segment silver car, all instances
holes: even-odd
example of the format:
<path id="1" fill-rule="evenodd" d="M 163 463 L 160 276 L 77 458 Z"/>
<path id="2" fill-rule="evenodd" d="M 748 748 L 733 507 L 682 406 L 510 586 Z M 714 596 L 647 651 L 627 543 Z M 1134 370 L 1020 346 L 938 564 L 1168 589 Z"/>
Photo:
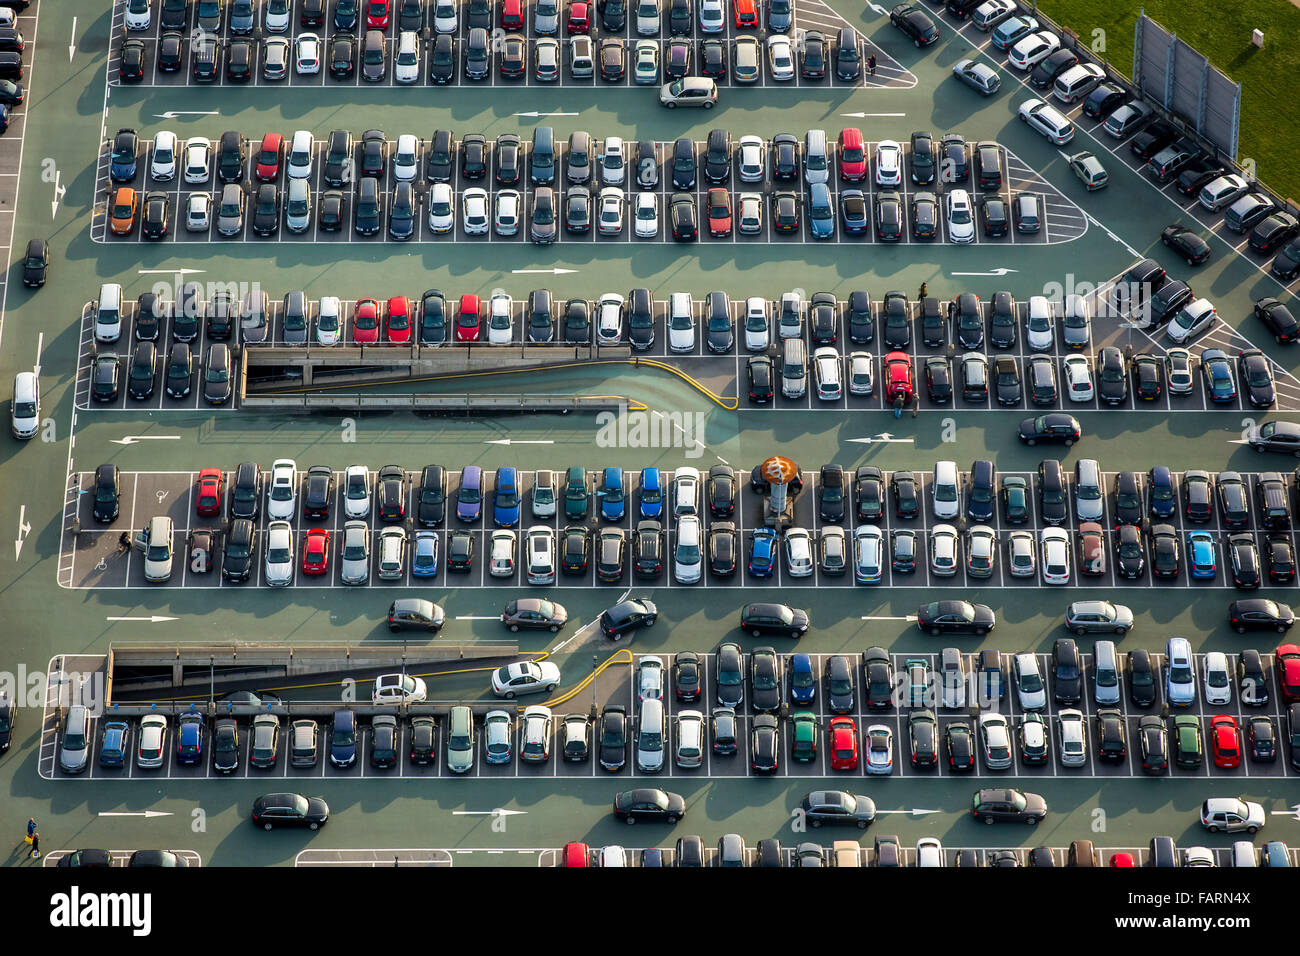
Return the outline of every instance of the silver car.
<path id="1" fill-rule="evenodd" d="M 739 177 L 742 182 L 753 183 L 762 183 L 765 178 L 765 149 L 763 140 L 755 135 L 745 135 L 739 139 L 737 147 L 737 161 Z"/>
<path id="2" fill-rule="evenodd" d="M 370 565 L 370 533 L 367 523 L 359 520 L 352 520 L 345 523 L 343 530 L 343 541 L 340 553 L 340 581 L 346 585 L 362 585 L 368 581 Z"/>
<path id="3" fill-rule="evenodd" d="M 285 587 L 293 582 L 294 560 L 293 530 L 288 521 L 272 521 L 266 528 L 265 561 L 265 583 L 272 587 Z"/>
<path id="4" fill-rule="evenodd" d="M 211 196 L 205 193 L 190 193 L 187 198 L 185 224 L 187 232 L 206 232 L 211 226 Z"/>
<path id="5" fill-rule="evenodd" d="M 1060 741 L 1061 764 L 1068 767 L 1079 767 L 1087 764 L 1087 733 L 1084 715 L 1077 709 L 1064 709 L 1058 712 L 1058 722 Z"/>
<path id="6" fill-rule="evenodd" d="M 676 766 L 684 768 L 696 768 L 702 766 L 704 749 L 704 715 L 698 710 L 683 710 L 675 718 L 675 737 L 676 741 L 675 756 Z"/>
<path id="7" fill-rule="evenodd" d="M 162 767 L 166 757 L 167 718 L 159 714 L 148 714 L 141 719 L 136 763 L 139 768 L 151 769 Z"/>
<path id="8" fill-rule="evenodd" d="M 1009 726 L 1005 716 L 995 713 L 985 713 L 979 717 L 980 735 L 983 746 L 986 767 L 990 770 L 1003 770 L 1011 768 L 1014 763 Z"/>
<path id="9" fill-rule="evenodd" d="M 223 186 L 217 216 L 217 228 L 220 235 L 227 236 L 234 236 L 242 232 L 244 220 L 245 194 L 242 186 L 238 183 L 229 183 Z"/>
<path id="10" fill-rule="evenodd" d="M 996 532 L 988 525 L 976 525 L 967 532 L 967 570 L 970 576 L 978 578 L 990 578 L 995 570 L 996 554 Z"/>
<path id="11" fill-rule="evenodd" d="M 380 531 L 379 540 L 378 575 L 381 580 L 401 580 L 404 574 L 406 543 L 406 533 L 402 527 L 387 526 Z"/>
<path id="12" fill-rule="evenodd" d="M 541 705 L 528 706 L 524 711 L 520 754 L 521 760 L 532 762 L 544 762 L 549 759 L 552 722 L 552 713 L 549 708 Z"/>
<path id="13" fill-rule="evenodd" d="M 600 190 L 599 198 L 598 229 L 601 235 L 621 235 L 623 228 L 624 193 L 622 189 L 615 187 L 605 187 Z"/>
<path id="14" fill-rule="evenodd" d="M 874 357 L 871 353 L 864 351 L 853 351 L 849 357 L 849 393 L 855 395 L 871 396 L 874 390 Z"/>
<path id="15" fill-rule="evenodd" d="M 292 233 L 304 233 L 311 225 L 311 198 L 310 185 L 307 179 L 295 178 L 289 180 L 287 188 L 287 197 L 285 203 L 285 225 Z"/>
<path id="16" fill-rule="evenodd" d="M 1036 574 L 1035 541 L 1032 532 L 1026 531 L 1012 531 L 1008 536 L 1008 544 L 1007 567 L 1012 577 L 1032 577 Z"/>
<path id="17" fill-rule="evenodd" d="M 489 712 L 484 719 L 484 741 L 486 762 L 490 764 L 500 764 L 509 763 L 512 755 L 513 735 L 513 724 L 510 714 L 502 709 Z"/>

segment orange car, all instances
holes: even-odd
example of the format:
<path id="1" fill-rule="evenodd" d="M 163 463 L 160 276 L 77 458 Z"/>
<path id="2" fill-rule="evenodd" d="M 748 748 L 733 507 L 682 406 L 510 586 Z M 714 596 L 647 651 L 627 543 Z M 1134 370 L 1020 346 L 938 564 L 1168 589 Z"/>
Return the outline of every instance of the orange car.
<path id="1" fill-rule="evenodd" d="M 123 186 L 118 188 L 110 205 L 110 224 L 112 233 L 119 235 L 129 235 L 134 231 L 138 202 L 138 193 L 133 187 Z"/>

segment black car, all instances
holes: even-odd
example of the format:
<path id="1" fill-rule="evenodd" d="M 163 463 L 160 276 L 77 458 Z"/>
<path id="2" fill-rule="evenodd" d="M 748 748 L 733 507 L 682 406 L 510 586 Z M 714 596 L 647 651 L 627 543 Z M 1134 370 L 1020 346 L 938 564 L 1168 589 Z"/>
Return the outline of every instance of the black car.
<path id="1" fill-rule="evenodd" d="M 176 399 L 182 399 L 190 393 L 193 374 L 193 353 L 188 343 L 178 342 L 173 345 L 169 355 L 165 378 L 167 395 Z"/>
<path id="2" fill-rule="evenodd" d="M 143 79 L 146 60 L 146 47 L 142 40 L 133 37 L 124 41 L 119 51 L 119 80 L 123 82 L 138 82 Z"/>
<path id="3" fill-rule="evenodd" d="M 698 237 L 698 222 L 695 202 L 692 194 L 679 192 L 672 195 L 669 214 L 673 238 L 677 241 L 692 241 Z"/>
<path id="4" fill-rule="evenodd" d="M 1149 708 L 1155 701 L 1157 693 L 1157 684 L 1154 670 L 1148 650 L 1136 648 L 1129 652 L 1129 689 L 1130 701 L 1136 708 Z"/>
<path id="5" fill-rule="evenodd" d="M 1252 406 L 1259 408 L 1268 408 L 1274 404 L 1276 396 L 1270 361 L 1260 349 L 1243 349 L 1238 356 L 1238 379 L 1245 386 L 1248 398 Z"/>
<path id="6" fill-rule="evenodd" d="M 1296 578 L 1296 561 L 1295 552 L 1289 536 L 1284 534 L 1269 536 L 1265 553 L 1268 559 L 1269 575 L 1271 581 L 1276 584 L 1288 584 Z"/>
<path id="7" fill-rule="evenodd" d="M 1250 748 L 1251 759 L 1256 762 L 1267 763 L 1275 762 L 1277 757 L 1277 745 L 1276 732 L 1271 718 L 1263 715 L 1251 715 L 1247 720 L 1247 741 Z"/>
<path id="8" fill-rule="evenodd" d="M 1181 569 L 1179 537 L 1173 526 L 1165 524 L 1153 525 L 1150 532 L 1151 566 L 1152 573 L 1157 577 L 1169 579 L 1178 577 Z"/>
<path id="9" fill-rule="evenodd" d="M 243 462 L 238 465 L 229 487 L 229 514 L 231 519 L 248 518 L 255 522 L 259 516 L 263 485 L 263 474 L 259 466 L 252 462 Z"/>
<path id="10" fill-rule="evenodd" d="M 913 42 L 916 47 L 921 48 L 932 44 L 939 39 L 939 32 L 933 20 L 922 9 L 911 3 L 901 3 L 893 8 L 890 13 L 890 22 Z"/>
<path id="11" fill-rule="evenodd" d="M 340 191 L 331 190 L 324 192 L 321 196 L 318 218 L 318 222 L 322 231 L 331 232 L 340 231 L 344 222 L 343 214 L 344 198 Z"/>
<path id="12" fill-rule="evenodd" d="M 868 710 L 887 710 L 894 707 L 894 672 L 889 654 L 884 648 L 876 646 L 869 648 L 862 653 L 862 661 L 864 692 L 864 704 Z M 849 693 L 841 699 L 841 703 L 852 707 L 852 688 L 850 675 Z"/>
<path id="13" fill-rule="evenodd" d="M 428 289 L 421 296 L 419 319 L 419 340 L 422 345 L 440 345 L 445 343 L 447 335 L 447 313 L 445 295 L 438 289 Z"/>
<path id="14" fill-rule="evenodd" d="M 814 79 L 824 79 L 826 74 L 827 52 L 827 42 L 825 37 L 821 32 L 814 30 L 809 30 L 804 33 L 798 52 L 800 67 L 800 74 L 803 78 Z"/>
<path id="15" fill-rule="evenodd" d="M 102 464 L 96 468 L 93 495 L 92 515 L 97 522 L 108 523 L 116 520 L 119 515 L 121 486 L 119 466 L 111 464 Z"/>
<path id="16" fill-rule="evenodd" d="M 710 352 L 719 353 L 729 352 L 734 347 L 734 331 L 727 294 L 720 291 L 712 291 L 707 296 L 704 307 L 705 335 L 705 342 Z"/>
<path id="17" fill-rule="evenodd" d="M 1295 239 L 1290 242 L 1276 254 L 1270 268 L 1270 273 L 1279 279 L 1290 280 L 1300 273 L 1300 239 Z"/>
<path id="18" fill-rule="evenodd" d="M 1078 704 L 1082 698 L 1083 678 L 1083 665 L 1076 642 L 1070 638 L 1058 638 L 1054 644 L 1052 659 L 1052 670 L 1055 683 L 1054 697 L 1058 704 Z"/>
<path id="19" fill-rule="evenodd" d="M 993 375 L 997 399 L 1000 405 L 1013 406 L 1021 404 L 1023 393 L 1018 362 L 1013 356 L 1002 355 L 995 358 Z"/>
<path id="20" fill-rule="evenodd" d="M 365 131 L 362 135 L 360 173 L 362 177 L 377 177 L 384 175 L 387 149 L 386 137 L 382 130 L 372 129 Z"/>
<path id="21" fill-rule="evenodd" d="M 982 307 L 978 296 L 972 293 L 961 293 L 949 306 L 949 316 L 952 323 L 957 344 L 962 348 L 968 350 L 984 350 L 984 337 Z"/>
<path id="22" fill-rule="evenodd" d="M 945 180 L 960 184 L 968 180 L 970 172 L 965 140 L 961 134 L 950 132 L 943 135 L 940 139 L 940 159 L 945 175 Z"/>
<path id="23" fill-rule="evenodd" d="M 157 350 L 152 342 L 144 341 L 136 343 L 128 372 L 127 389 L 128 394 L 132 399 L 143 400 L 152 396 L 157 376 Z"/>
<path id="24" fill-rule="evenodd" d="M 934 183 L 936 176 L 935 150 L 931 134 L 927 131 L 916 131 L 911 134 L 910 149 L 911 177 L 913 182 L 921 187 Z"/>
<path id="25" fill-rule="evenodd" d="M 1009 291 L 999 291 L 994 293 L 990 306 L 990 317 L 989 340 L 991 345 L 998 349 L 1014 348 L 1017 343 L 1017 324 L 1014 299 Z"/>
<path id="26" fill-rule="evenodd" d="M 711 467 L 708 474 L 706 495 L 712 516 L 720 518 L 728 517 L 734 512 L 737 493 L 736 474 L 734 469 L 726 465 L 716 465 Z"/>
<path id="27" fill-rule="evenodd" d="M 706 38 L 701 44 L 700 67 L 702 75 L 712 77 L 716 80 L 724 78 L 728 70 L 726 47 L 723 41 L 717 38 Z"/>
<path id="28" fill-rule="evenodd" d="M 1188 470 L 1183 476 L 1184 512 L 1188 521 L 1202 523 L 1209 521 L 1213 515 L 1213 488 L 1209 473 L 1201 470 Z"/>
<path id="29" fill-rule="evenodd" d="M 406 483 L 404 470 L 400 466 L 390 465 L 381 468 L 378 474 L 376 486 L 377 509 L 379 520 L 383 522 L 399 522 L 405 518 Z"/>
<path id="30" fill-rule="evenodd" d="M 663 538 L 662 527 L 658 521 L 644 520 L 637 523 L 633 542 L 634 570 L 637 575 L 643 577 L 658 577 L 663 571 Z"/>
<path id="31" fill-rule="evenodd" d="M 246 149 L 244 141 L 240 134 L 234 131 L 225 131 L 219 140 L 216 168 L 218 179 L 223 183 L 237 183 L 244 177 L 246 161 Z"/>
<path id="32" fill-rule="evenodd" d="M 1163 228 L 1161 235 L 1162 243 L 1185 259 L 1188 265 L 1198 265 L 1207 261 L 1210 256 L 1210 246 L 1198 233 L 1179 224 L 1174 224 Z"/>
<path id="33" fill-rule="evenodd" d="M 810 826 L 818 828 L 824 825 L 845 825 L 865 829 L 875 820 L 876 808 L 874 802 L 868 797 L 835 790 L 809 792 L 800 802 L 803 817 Z"/>
<path id="34" fill-rule="evenodd" d="M 867 209 L 867 202 L 861 190 L 845 190 L 839 194 L 841 218 L 844 230 L 849 235 L 864 235 L 870 230 L 870 222 Z"/>
<path id="35" fill-rule="evenodd" d="M 830 464 L 821 467 L 818 495 L 818 508 L 821 519 L 825 522 L 838 523 L 843 521 L 845 510 L 845 478 L 842 465 Z"/>
<path id="36" fill-rule="evenodd" d="M 1109 405 L 1118 405 L 1127 401 L 1128 393 L 1128 379 L 1124 354 L 1119 348 L 1111 346 L 1099 350 L 1097 358 L 1096 374 L 1098 394 L 1102 401 Z"/>
<path id="37" fill-rule="evenodd" d="M 329 819 L 329 807 L 323 798 L 288 793 L 262 795 L 253 802 L 251 814 L 253 823 L 268 831 L 276 827 L 295 826 L 316 830 Z"/>
<path id="38" fill-rule="evenodd" d="M 359 182 L 354 205 L 354 228 L 359 235 L 365 236 L 378 234 L 382 226 L 383 214 L 382 192 L 375 176 L 365 176 Z M 322 226 L 324 216 L 322 212 Z"/>
<path id="39" fill-rule="evenodd" d="M 1019 430 L 1019 438 L 1031 447 L 1040 442 L 1061 442 L 1067 446 L 1071 445 L 1081 437 L 1080 423 L 1073 416 L 1061 413 L 1053 413 L 1024 419 L 1021 423 Z"/>
<path id="40" fill-rule="evenodd" d="M 1230 626 L 1238 633 L 1244 633 L 1249 630 L 1271 630 L 1284 634 L 1294 623 L 1294 615 L 1291 608 L 1286 604 L 1267 599 L 1253 598 L 1231 602 L 1228 608 L 1228 618 Z"/>
<path id="41" fill-rule="evenodd" d="M 565 193 L 565 227 L 567 232 L 574 234 L 584 234 L 590 231 L 592 223 L 592 199 L 590 191 L 585 185 L 570 186 Z"/>
<path id="42" fill-rule="evenodd" d="M 307 519 L 317 519 L 328 518 L 333 500 L 335 487 L 334 471 L 328 466 L 316 465 L 308 468 L 303 500 L 303 517 Z"/>
<path id="43" fill-rule="evenodd" d="M 1116 568 L 1123 578 L 1134 579 L 1141 577 L 1145 569 L 1145 551 L 1141 531 L 1137 526 L 1130 524 L 1123 524 L 1116 530 L 1115 541 Z"/>
<path id="44" fill-rule="evenodd" d="M 891 242 L 898 241 L 902 238 L 903 230 L 903 216 L 902 205 L 897 196 L 889 192 L 877 192 L 875 202 L 875 223 L 876 235 L 879 240 Z"/>
<path id="45" fill-rule="evenodd" d="M 157 58 L 157 66 L 160 71 L 168 73 L 176 72 L 180 69 L 184 59 L 183 50 L 183 35 L 175 31 L 167 31 L 160 36 Z"/>
<path id="46" fill-rule="evenodd" d="M 989 237 L 994 238 L 1006 236 L 1009 230 L 1010 220 L 1006 201 L 996 196 L 991 195 L 982 198 L 980 205 L 984 234 Z"/>
<path id="47" fill-rule="evenodd" d="M 775 603 L 750 603 L 743 607 L 740 615 L 739 628 L 755 637 L 768 636 L 786 637 L 797 639 L 807 632 L 810 621 L 806 611 Z"/>
<path id="48" fill-rule="evenodd" d="M 222 405 L 228 402 L 233 395 L 232 365 L 230 347 L 219 342 L 209 345 L 203 372 L 203 397 L 210 405 Z"/>
<path id="49" fill-rule="evenodd" d="M 1177 189 L 1184 195 L 1196 197 L 1205 185 L 1228 172 L 1217 160 L 1207 155 L 1203 155 L 1193 160 L 1180 171 L 1175 181 Z"/>
<path id="50" fill-rule="evenodd" d="M 698 654 L 688 651 L 677 653 L 674 657 L 673 670 L 674 688 L 676 700 L 686 702 L 694 701 L 700 698 L 702 691 L 703 662 Z"/>
<path id="51" fill-rule="evenodd" d="M 118 397 L 120 384 L 120 362 L 116 353 L 104 353 L 96 356 L 93 361 L 91 372 L 91 396 L 93 400 L 101 402 L 112 402 Z"/>
<path id="52" fill-rule="evenodd" d="M 757 404 L 765 404 L 773 400 L 774 394 L 774 367 L 772 359 L 764 354 L 748 357 L 746 364 L 749 397 L 751 402 Z"/>
<path id="53" fill-rule="evenodd" d="M 455 78 L 455 65 L 454 38 L 448 34 L 440 34 L 435 37 L 431 47 L 428 60 L 429 64 L 429 79 L 436 84 L 443 85 L 450 83 Z"/>
<path id="54" fill-rule="evenodd" d="M 214 721 L 212 735 L 212 770 L 223 775 L 233 773 L 239 769 L 240 749 L 238 723 L 235 719 L 227 717 Z"/>
<path id="55" fill-rule="evenodd" d="M 948 753 L 949 769 L 959 772 L 970 772 L 976 768 L 976 749 L 975 736 L 970 721 L 956 720 L 948 723 L 944 729 L 945 748 Z"/>
<path id="56" fill-rule="evenodd" d="M 1095 87 L 1086 98 L 1083 105 L 1083 114 L 1091 118 L 1102 122 L 1118 107 L 1129 101 L 1130 97 L 1129 93 L 1118 85 L 1107 83 L 1102 83 Z"/>
<path id="57" fill-rule="evenodd" d="M 680 795 L 666 792 L 658 789 L 638 789 L 621 792 L 615 796 L 613 802 L 613 813 L 617 819 L 630 823 L 639 821 L 675 823 L 685 814 L 685 802 Z"/>
<path id="58" fill-rule="evenodd" d="M 336 34 L 331 38 L 329 46 L 329 74 L 336 79 L 344 80 L 351 79 L 355 73 L 356 57 L 356 40 L 353 36 L 342 34 Z"/>
<path id="59" fill-rule="evenodd" d="M 29 240 L 23 260 L 23 284 L 27 287 L 38 288 L 44 285 L 46 281 L 49 263 L 49 252 L 46 240 L 37 238 Z"/>
<path id="60" fill-rule="evenodd" d="M 738 536 L 736 528 L 732 522 L 711 522 L 708 531 L 708 542 L 710 569 L 714 575 L 726 577 L 734 574 L 737 566 Z"/>
<path id="61" fill-rule="evenodd" d="M 993 610 L 985 605 L 959 600 L 945 600 L 922 605 L 917 612 L 917 628 L 934 636 L 949 634 L 971 634 L 983 636 L 996 627 L 996 620 Z"/>
<path id="62" fill-rule="evenodd" d="M 919 501 L 917 480 L 913 472 L 907 471 L 896 471 L 891 474 L 891 491 L 895 504 L 895 516 L 901 519 L 916 519 L 919 515 Z"/>
<path id="63" fill-rule="evenodd" d="M 598 50 L 598 56 L 600 67 L 600 75 L 602 79 L 611 82 L 616 82 L 623 79 L 626 71 L 626 63 L 625 48 L 621 39 L 611 37 L 601 40 Z"/>
<path id="64" fill-rule="evenodd" d="M 639 628 L 653 626 L 657 619 L 657 606 L 649 600 L 628 599 L 602 612 L 598 623 L 605 636 L 617 641 L 626 633 Z"/>
<path id="65" fill-rule="evenodd" d="M 938 759 L 938 725 L 933 711 L 926 709 L 912 709 L 908 715 L 908 724 L 910 759 L 912 766 L 920 768 L 936 767 Z"/>
<path id="66" fill-rule="evenodd" d="M 255 196 L 253 208 L 252 227 L 255 234 L 261 236 L 269 236 L 275 234 L 278 230 L 280 219 L 280 195 L 277 186 L 272 183 L 263 183 L 258 188 Z"/>
<path id="67" fill-rule="evenodd" d="M 773 647 L 757 647 L 750 653 L 750 703 L 755 712 L 768 713 L 776 711 L 781 706 L 782 688 L 782 678 L 780 662 Z"/>
<path id="68" fill-rule="evenodd" d="M 1275 298 L 1265 297 L 1256 302 L 1254 308 L 1255 317 L 1265 324 L 1278 344 L 1295 341 L 1300 335 L 1300 325 L 1287 307 Z"/>
<path id="69" fill-rule="evenodd" d="M 1249 241 L 1251 248 L 1264 255 L 1269 255 L 1300 232 L 1300 222 L 1288 212 L 1277 212 L 1268 216 L 1255 225 L 1250 234 Z"/>
<path id="70" fill-rule="evenodd" d="M 972 815 L 975 820 L 987 823 L 994 822 L 1018 822 L 1033 825 L 1040 822 L 1045 818 L 1047 811 L 1046 801 L 1040 795 L 1009 789 L 986 789 L 975 792 L 972 802 Z"/>
<path id="71" fill-rule="evenodd" d="M 472 569 L 475 548 L 474 543 L 475 539 L 473 533 L 465 529 L 456 529 L 449 534 L 447 543 L 446 558 L 446 567 L 449 572 L 469 573 Z"/>
<path id="72" fill-rule="evenodd" d="M 1144 353 L 1133 358 L 1132 368 L 1134 392 L 1136 397 L 1146 401 L 1153 401 L 1159 398 L 1163 393 L 1163 363 L 1158 357 Z"/>
<path id="73" fill-rule="evenodd" d="M 669 31 L 672 36 L 685 36 L 691 34 L 693 21 L 690 0 L 671 0 L 669 8 Z"/>
<path id="74" fill-rule="evenodd" d="M 858 521 L 879 521 L 883 515 L 885 499 L 884 479 L 881 469 L 876 466 L 859 466 L 855 471 L 854 492 Z"/>
<path id="75" fill-rule="evenodd" d="M 223 540 L 222 565 L 222 576 L 225 580 L 237 582 L 248 580 L 255 560 L 257 530 L 253 520 L 246 518 L 236 518 L 231 521 Z"/>
<path id="76" fill-rule="evenodd" d="M 1079 58 L 1072 50 L 1061 48 L 1051 53 L 1030 70 L 1030 82 L 1035 88 L 1044 89 L 1051 87 L 1058 76 L 1079 62 Z"/>
<path id="77" fill-rule="evenodd" d="M 1139 722 L 1138 736 L 1144 774 L 1156 775 L 1163 774 L 1168 768 L 1168 739 L 1164 719 L 1149 715 L 1141 718 Z"/>
<path id="78" fill-rule="evenodd" d="M 1145 162 L 1178 139 L 1178 131 L 1171 125 L 1162 121 L 1156 121 L 1149 124 L 1129 140 L 1130 149 L 1137 158 Z"/>
<path id="79" fill-rule="evenodd" d="M 925 359 L 924 372 L 928 394 L 931 401 L 936 404 L 946 404 L 951 400 L 953 387 L 950 362 L 946 357 L 938 356 L 930 356 Z"/>
<path id="80" fill-rule="evenodd" d="M 228 41 L 226 63 L 226 81 L 233 83 L 244 83 L 250 80 L 253 67 L 257 60 L 254 41 L 247 39 L 238 38 Z"/>
<path id="81" fill-rule="evenodd" d="M 750 753 L 751 769 L 757 773 L 775 773 L 779 768 L 780 743 L 779 738 L 779 719 L 769 714 L 764 713 L 756 716 L 751 720 Z"/>

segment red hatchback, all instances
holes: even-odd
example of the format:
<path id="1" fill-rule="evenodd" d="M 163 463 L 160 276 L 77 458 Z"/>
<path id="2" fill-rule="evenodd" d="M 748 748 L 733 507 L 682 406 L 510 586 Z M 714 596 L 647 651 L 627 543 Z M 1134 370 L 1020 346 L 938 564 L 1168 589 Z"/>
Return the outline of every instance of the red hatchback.
<path id="1" fill-rule="evenodd" d="M 757 5 L 756 0 L 735 0 L 734 9 L 735 24 L 738 29 L 753 29 L 758 27 Z"/>
<path id="2" fill-rule="evenodd" d="M 590 34 L 590 28 L 589 3 L 579 0 L 570 3 L 566 32 L 571 35 L 578 34 Z"/>
<path id="3" fill-rule="evenodd" d="M 480 340 L 482 324 L 481 304 L 480 297 L 475 294 L 464 294 L 460 300 L 456 319 L 455 336 L 457 342 L 476 342 Z"/>
<path id="4" fill-rule="evenodd" d="M 858 737 L 853 719 L 844 715 L 832 719 L 829 724 L 829 747 L 831 758 L 831 766 L 833 770 L 854 771 L 859 768 Z"/>
<path id="5" fill-rule="evenodd" d="M 523 20 L 521 0 L 503 0 L 500 15 L 500 24 L 503 29 L 514 31 L 522 30 L 524 25 Z"/>
<path id="6" fill-rule="evenodd" d="M 563 849 L 563 858 L 562 867 L 589 867 L 590 852 L 588 844 L 580 842 L 569 842 Z"/>
<path id="7" fill-rule="evenodd" d="M 915 389 L 915 377 L 910 356 L 906 353 L 899 351 L 887 353 L 885 360 L 885 398 L 888 403 L 892 403 L 896 396 L 901 394 L 906 402 L 911 402 Z"/>
<path id="8" fill-rule="evenodd" d="M 390 21 L 390 0 L 368 0 L 366 7 L 366 24 L 368 28 L 377 29 L 386 29 Z"/>
<path id="9" fill-rule="evenodd" d="M 721 237 L 730 236 L 732 229 L 732 204 L 729 190 L 725 188 L 710 188 L 707 193 L 707 206 L 710 234 L 715 237 Z"/>
<path id="10" fill-rule="evenodd" d="M 379 342 L 379 328 L 382 310 L 380 304 L 375 299 L 362 299 L 357 301 L 353 323 L 353 341 L 357 344 L 373 344 Z"/>
<path id="11" fill-rule="evenodd" d="M 255 172 L 256 178 L 262 181 L 272 181 L 278 179 L 285 152 L 285 143 L 283 135 L 274 133 L 269 133 L 264 136 L 257 157 Z"/>
<path id="12" fill-rule="evenodd" d="M 395 344 L 408 344 L 411 340 L 411 314 L 412 308 L 410 299 L 404 296 L 395 296 L 388 299 L 386 329 L 388 342 Z"/>
<path id="13" fill-rule="evenodd" d="M 1119 852 L 1112 854 L 1108 866 L 1115 867 L 1136 867 L 1136 862 L 1133 854 L 1126 852 Z"/>
<path id="14" fill-rule="evenodd" d="M 1300 701 L 1300 646 L 1293 644 L 1286 644 L 1276 647 L 1276 671 L 1282 697 L 1288 703 Z"/>
<path id="15" fill-rule="evenodd" d="M 304 575 L 323 575 L 328 573 L 329 547 L 330 531 L 314 527 L 306 532 L 302 553 L 301 570 Z"/>
<path id="16" fill-rule="evenodd" d="M 839 141 L 840 171 L 842 179 L 851 182 L 861 182 L 867 177 L 868 161 L 861 130 L 857 128 L 846 128 L 841 130 Z"/>
<path id="17" fill-rule="evenodd" d="M 197 486 L 196 507 L 197 514 L 201 516 L 216 516 L 221 514 L 224 489 L 224 475 L 222 469 L 212 468 L 205 468 L 199 473 Z"/>
<path id="18" fill-rule="evenodd" d="M 1227 769 L 1238 767 L 1241 761 L 1241 739 L 1238 727 L 1233 717 L 1225 715 L 1216 715 L 1210 719 L 1210 735 L 1214 766 Z"/>

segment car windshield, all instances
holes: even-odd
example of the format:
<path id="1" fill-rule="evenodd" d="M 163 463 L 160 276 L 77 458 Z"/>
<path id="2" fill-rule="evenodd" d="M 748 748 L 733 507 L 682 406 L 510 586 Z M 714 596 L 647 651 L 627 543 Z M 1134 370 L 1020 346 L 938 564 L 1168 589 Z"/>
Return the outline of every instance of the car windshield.
<path id="1" fill-rule="evenodd" d="M 1022 672 L 1020 677 L 1019 684 L 1021 690 L 1030 693 L 1041 691 L 1043 687 L 1042 681 L 1040 676 L 1036 670 Z"/>
<path id="2" fill-rule="evenodd" d="M 953 224 L 970 224 L 971 220 L 971 216 L 969 210 L 961 206 L 953 208 L 950 217 Z"/>
<path id="3" fill-rule="evenodd" d="M 146 557 L 148 561 L 158 562 L 169 560 L 171 555 L 170 548 L 170 542 L 165 544 L 151 545 L 147 548 Z"/>
<path id="4" fill-rule="evenodd" d="M 219 383 L 228 381 L 229 377 L 228 371 L 224 368 L 209 368 L 205 373 L 205 381 L 213 383 Z"/>

